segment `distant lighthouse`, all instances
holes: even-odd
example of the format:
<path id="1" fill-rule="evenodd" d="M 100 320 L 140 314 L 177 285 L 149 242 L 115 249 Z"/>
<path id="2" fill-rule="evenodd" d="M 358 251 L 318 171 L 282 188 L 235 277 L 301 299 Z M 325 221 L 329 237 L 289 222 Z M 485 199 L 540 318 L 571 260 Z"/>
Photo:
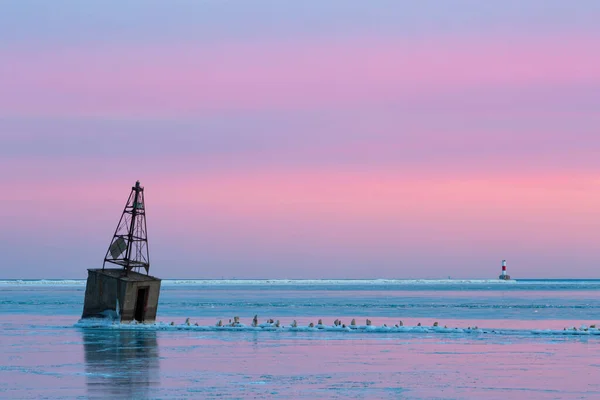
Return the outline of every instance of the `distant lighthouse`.
<path id="1" fill-rule="evenodd" d="M 502 269 L 499 279 L 504 280 L 511 280 L 510 275 L 507 274 L 506 269 L 506 260 L 502 260 Z"/>

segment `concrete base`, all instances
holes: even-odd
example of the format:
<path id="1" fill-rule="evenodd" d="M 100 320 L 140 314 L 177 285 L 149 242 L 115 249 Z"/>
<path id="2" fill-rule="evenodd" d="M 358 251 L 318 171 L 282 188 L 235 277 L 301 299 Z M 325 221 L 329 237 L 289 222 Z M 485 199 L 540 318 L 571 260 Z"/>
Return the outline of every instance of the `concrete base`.
<path id="1" fill-rule="evenodd" d="M 159 296 L 161 279 L 131 271 L 125 276 L 125 269 L 89 269 L 88 273 L 82 318 L 100 317 L 103 311 L 112 310 L 118 313 L 121 322 L 129 322 L 135 320 L 139 322 L 151 323 L 155 321 Z M 117 310 L 117 301 L 118 299 L 119 310 Z"/>

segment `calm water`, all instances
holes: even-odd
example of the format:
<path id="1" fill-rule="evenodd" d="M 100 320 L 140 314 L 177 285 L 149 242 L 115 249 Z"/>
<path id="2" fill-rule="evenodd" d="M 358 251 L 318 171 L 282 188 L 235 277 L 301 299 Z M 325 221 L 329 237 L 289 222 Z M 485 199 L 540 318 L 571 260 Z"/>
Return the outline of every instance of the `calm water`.
<path id="1" fill-rule="evenodd" d="M 26 282 L 0 281 L 0 398 L 308 398 L 408 398 L 468 398 L 507 399 L 600 398 L 600 335 L 561 330 L 600 322 L 600 281 L 551 281 L 504 284 L 471 283 L 449 284 L 362 282 L 259 284 L 252 282 L 164 282 L 159 305 L 159 320 L 176 326 L 161 325 L 161 329 L 132 327 L 128 329 L 75 327 L 82 310 L 85 282 Z M 451 328 L 479 327 L 483 329 L 440 332 L 428 329 L 396 331 L 314 331 L 283 329 L 271 331 L 257 329 L 219 330 L 213 327 L 220 318 L 226 322 L 237 315 L 247 326 L 256 313 L 261 322 L 272 317 L 287 326 L 295 319 L 303 327 L 320 318 L 329 326 L 337 318 L 348 324 L 353 317 L 362 326 L 368 316 L 376 326 L 393 325 L 402 320 L 405 326 L 430 326 L 436 321 Z M 199 328 L 180 326 L 188 316 Z"/>

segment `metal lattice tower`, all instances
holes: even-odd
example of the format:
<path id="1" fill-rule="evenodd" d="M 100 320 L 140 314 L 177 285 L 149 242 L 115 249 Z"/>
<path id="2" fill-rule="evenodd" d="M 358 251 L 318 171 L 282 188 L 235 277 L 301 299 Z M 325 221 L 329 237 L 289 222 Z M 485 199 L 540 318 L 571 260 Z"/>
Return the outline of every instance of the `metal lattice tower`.
<path id="1" fill-rule="evenodd" d="M 107 262 L 122 266 L 126 274 L 133 269 L 139 269 L 144 268 L 148 275 L 150 265 L 149 258 L 146 223 L 144 196 L 144 188 L 140 186 L 140 182 L 137 181 L 130 194 L 108 250 L 104 259 L 103 270 Z"/>

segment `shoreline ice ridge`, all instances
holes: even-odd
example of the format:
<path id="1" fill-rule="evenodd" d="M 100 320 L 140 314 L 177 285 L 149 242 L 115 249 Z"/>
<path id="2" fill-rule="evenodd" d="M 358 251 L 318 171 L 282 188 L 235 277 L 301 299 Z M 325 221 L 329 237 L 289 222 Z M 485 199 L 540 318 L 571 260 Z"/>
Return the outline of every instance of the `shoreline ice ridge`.
<path id="1" fill-rule="evenodd" d="M 361 285 L 435 285 L 496 284 L 501 285 L 512 284 L 516 284 L 519 280 L 481 279 L 379 279 L 162 279 L 162 285 L 175 285 L 236 286 L 268 285 L 277 286 L 295 285 L 297 286 L 308 285 L 322 286 L 329 285 L 338 285 L 342 286 Z M 86 279 L 9 279 L 7 280 L 0 280 L 0 286 L 51 285 L 61 286 L 66 285 L 85 285 Z M 585 281 L 581 281 L 577 283 L 582 283 Z"/>
<path id="2" fill-rule="evenodd" d="M 289 324 L 279 324 L 279 321 L 247 325 L 236 321 L 224 324 L 220 321 L 214 325 L 204 325 L 192 324 L 189 318 L 182 324 L 159 322 L 147 324 L 135 322 L 129 323 L 121 323 L 108 319 L 91 318 L 78 320 L 73 326 L 77 328 L 92 329 L 159 331 L 169 331 L 242 332 L 336 332 L 359 333 L 429 333 L 452 334 L 486 334 L 511 336 L 518 335 L 561 336 L 600 336 L 600 329 L 596 325 L 565 328 L 561 330 L 551 329 L 513 329 L 468 327 L 464 328 L 433 325 L 434 326 L 404 326 L 401 322 L 393 326 L 383 325 L 379 326 L 371 325 L 369 320 L 366 325 L 346 325 L 341 323 L 332 325 L 326 325 L 321 323 L 304 326 L 297 325 L 295 320 Z"/>
<path id="3" fill-rule="evenodd" d="M 217 279 L 191 279 L 173 280 L 170 279 L 162 281 L 166 284 L 177 285 L 243 285 L 340 285 L 363 285 L 418 284 L 507 284 L 516 283 L 516 280 L 508 281 L 496 279 L 396 279 L 225 279 L 221 280 Z"/>

